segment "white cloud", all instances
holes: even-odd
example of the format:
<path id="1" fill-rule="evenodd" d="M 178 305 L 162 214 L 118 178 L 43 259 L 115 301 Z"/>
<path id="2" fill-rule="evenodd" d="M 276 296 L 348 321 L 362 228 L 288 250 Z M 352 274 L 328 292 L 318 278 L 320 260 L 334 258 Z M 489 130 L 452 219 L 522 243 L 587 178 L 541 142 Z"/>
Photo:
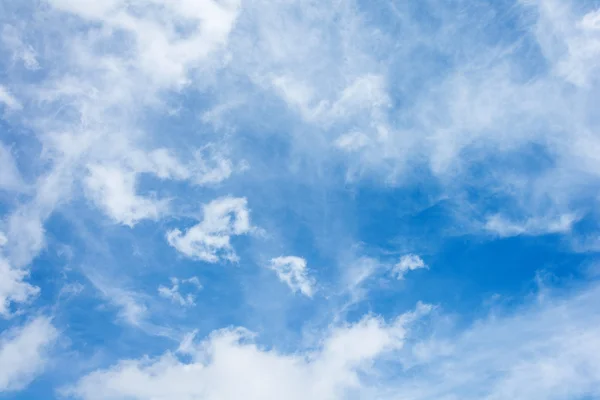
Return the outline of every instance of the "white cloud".
<path id="1" fill-rule="evenodd" d="M 303 121 L 309 123 L 316 135 L 309 138 L 321 139 L 324 133 L 340 134 L 338 125 L 350 124 L 362 130 L 368 136 L 377 131 L 377 126 L 387 123 L 382 111 L 390 105 L 384 67 L 372 52 L 373 46 L 372 39 L 379 37 L 380 33 L 365 26 L 361 13 L 349 2 L 327 3 L 317 9 L 308 3 L 274 2 L 260 0 L 244 4 L 244 12 L 240 14 L 238 24 L 232 33 L 229 48 L 236 62 L 228 66 L 237 73 L 245 75 L 258 87 L 278 96 L 291 110 L 296 111 Z M 303 135 L 291 139 L 298 143 L 307 139 L 303 130 Z M 238 93 L 233 93 L 234 98 L 240 99 Z M 331 34 L 333 28 L 337 35 Z"/>
<path id="2" fill-rule="evenodd" d="M 39 288 L 24 281 L 29 276 L 28 271 L 12 267 L 4 257 L 0 256 L 0 275 L 2 278 L 0 281 L 0 316 L 7 318 L 11 316 L 10 304 L 26 304 L 36 297 L 39 293 Z"/>
<path id="3" fill-rule="evenodd" d="M 97 204 L 112 218 L 117 222 L 132 226 L 141 219 L 156 219 L 166 210 L 167 204 L 163 201 L 153 199 L 140 196 L 136 194 L 136 177 L 135 173 L 123 170 L 116 167 L 112 167 L 101 165 L 90 165 L 88 168 L 89 173 L 85 181 L 87 189 L 88 195 Z"/>
<path id="4" fill-rule="evenodd" d="M 230 45 L 241 73 L 246 73 L 257 85 L 278 95 L 311 126 L 296 130 L 303 133 L 292 139 L 297 149 L 305 150 L 312 157 L 330 158 L 326 144 L 347 150 L 348 178 L 371 172 L 391 184 L 413 180 L 426 165 L 440 183 L 452 199 L 463 193 L 467 180 L 477 190 L 498 193 L 515 200 L 515 208 L 528 217 L 538 215 L 548 203 L 562 214 L 573 213 L 574 199 L 591 199 L 600 183 L 600 147 L 595 105 L 598 101 L 597 86 L 600 81 L 598 9 L 581 14 L 582 7 L 573 1 L 535 0 L 516 4 L 515 13 L 531 16 L 528 33 L 513 40 L 489 41 L 489 31 L 482 29 L 468 36 L 470 18 L 481 12 L 484 19 L 498 11 L 495 7 L 470 8 L 469 19 L 456 20 L 456 4 L 436 2 L 424 6 L 439 17 L 440 29 L 449 35 L 443 38 L 432 34 L 431 27 L 413 20 L 410 9 L 389 17 L 401 21 L 390 36 L 361 19 L 363 15 L 344 2 L 337 7 L 323 7 L 317 11 L 309 6 L 278 3 L 263 11 L 260 0 L 248 6 L 254 13 L 243 13 Z M 429 57 L 452 60 L 442 68 L 430 61 L 413 58 L 414 54 L 425 54 Z M 387 49 L 384 62 L 367 48 Z M 533 144 L 539 145 L 535 152 L 539 160 L 523 155 Z M 514 163 L 527 170 L 517 174 L 520 182 L 515 184 Z M 526 55 L 527 48 L 540 49 L 542 53 L 531 57 Z M 259 49 L 260 58 L 250 56 L 246 48 Z M 478 175 L 480 164 L 486 164 L 486 174 Z M 391 11 L 403 6 L 384 4 Z M 331 27 L 341 34 L 332 37 Z M 403 39 L 400 46 L 396 35 L 400 33 Z"/>
<path id="5" fill-rule="evenodd" d="M 574 223 L 580 218 L 573 214 L 564 214 L 556 218 L 530 218 L 521 222 L 513 222 L 504 218 L 500 215 L 494 215 L 488 218 L 485 225 L 485 229 L 501 237 L 506 237 L 524 235 L 539 235 L 560 233 L 562 234 L 570 232 Z"/>
<path id="6" fill-rule="evenodd" d="M 275 271 L 279 279 L 288 285 L 293 292 L 300 292 L 306 296 L 312 297 L 314 290 L 314 280 L 308 276 L 306 259 L 294 256 L 285 256 L 271 259 L 269 268 Z"/>
<path id="7" fill-rule="evenodd" d="M 22 106 L 18 99 L 11 94 L 7 88 L 0 84 L 0 104 L 4 104 L 9 110 L 18 110 L 22 109 Z"/>
<path id="8" fill-rule="evenodd" d="M 152 85 L 164 88 L 186 85 L 188 68 L 192 67 L 226 44 L 228 36 L 237 18 L 239 2 L 235 0 L 220 1 L 206 0 L 195 2 L 180 0 L 166 2 L 160 1 L 149 1 L 140 13 L 133 10 L 125 0 L 71 2 L 63 0 L 50 0 L 53 6 L 87 20 L 100 23 L 113 32 L 124 32 L 131 37 L 134 48 L 133 58 L 126 60 Z M 187 20 L 190 31 L 183 33 L 177 31 L 171 21 Z"/>
<path id="9" fill-rule="evenodd" d="M 415 400 L 436 399 L 478 399 L 497 400 L 504 399 L 527 400 L 567 400 L 579 398 L 595 398 L 600 396 L 600 368 L 596 355 L 600 349 L 600 316 L 595 305 L 600 299 L 599 287 L 595 286 L 565 298 L 547 298 L 517 310 L 511 315 L 492 315 L 453 337 L 438 333 L 430 339 L 419 341 L 411 351 L 413 357 L 403 361 L 410 371 L 419 371 L 414 379 L 407 379 L 393 388 L 407 399 Z M 421 344 L 430 350 L 417 352 L 412 350 L 424 348 Z"/>
<path id="10" fill-rule="evenodd" d="M 400 261 L 395 265 L 392 271 L 396 275 L 398 279 L 403 279 L 406 273 L 414 270 L 428 268 L 424 261 L 417 255 L 413 254 L 408 254 L 401 257 Z"/>
<path id="11" fill-rule="evenodd" d="M 203 218 L 201 222 L 190 228 L 183 234 L 178 228 L 167 232 L 167 239 L 170 245 L 186 256 L 215 264 L 221 259 L 237 262 L 238 258 L 230 242 L 231 237 L 250 233 L 252 229 L 250 222 L 250 217 L 246 198 L 223 197 L 214 200 L 203 206 Z"/>
<path id="12" fill-rule="evenodd" d="M 41 234 L 23 242 L 12 240 L 11 257 L 18 252 L 18 264 L 28 264 L 44 246 L 43 224 L 56 207 L 69 201 L 74 193 L 72 189 L 82 182 L 90 199 L 116 222 L 131 225 L 144 218 L 156 219 L 165 214 L 165 202 L 138 195 L 134 190 L 140 173 L 151 173 L 162 179 L 187 179 L 196 184 L 210 184 L 222 181 L 235 169 L 224 156 L 197 157 L 193 163 L 185 164 L 178 161 L 171 152 L 163 149 L 147 150 L 149 133 L 140 124 L 140 117 L 148 106 L 159 112 L 167 108 L 162 94 L 179 90 L 189 83 L 192 72 L 204 68 L 206 72 L 222 59 L 221 49 L 225 46 L 238 15 L 239 2 L 233 1 L 152 1 L 134 6 L 128 1 L 87 1 L 75 3 L 62 0 L 51 0 L 45 8 L 44 24 L 29 23 L 25 32 L 24 24 L 5 25 L 2 32 L 2 42 L 15 59 L 23 60 L 26 68 L 37 69 L 41 63 L 45 68 L 43 81 L 23 82 L 19 73 L 19 100 L 4 87 L 0 85 L 0 102 L 12 109 L 21 108 L 21 99 L 35 104 L 27 124 L 35 134 L 41 146 L 40 163 L 45 171 L 32 186 L 35 195 L 15 208 L 8 220 L 27 220 L 25 226 L 39 225 Z M 51 29 L 54 40 L 37 42 L 40 48 L 34 50 L 24 39 L 37 34 L 44 36 Z M 201 145 L 193 141 L 184 145 L 191 152 L 207 144 L 203 139 Z M 8 236 L 27 237 L 28 231 L 18 232 L 17 225 Z"/>
<path id="13" fill-rule="evenodd" d="M 554 0 L 534 1 L 537 6 L 539 17 L 535 32 L 546 56 L 552 63 L 555 73 L 569 82 L 582 87 L 590 85 L 596 80 L 600 65 L 598 58 L 600 54 L 600 32 L 597 21 L 600 10 L 592 10 L 581 17 L 576 14 L 571 2 L 563 2 Z"/>
<path id="14" fill-rule="evenodd" d="M 19 207 L 11 214 L 7 218 L 5 222 L 6 235 L 9 239 L 6 245 L 6 249 L 7 259 L 15 266 L 19 268 L 25 268 L 31 261 L 46 245 L 45 238 L 45 230 L 43 226 L 43 219 L 46 217 L 47 207 L 45 203 L 48 199 L 41 199 L 30 204 Z M 43 182 L 37 196 L 44 197 L 44 184 Z"/>
<path id="15" fill-rule="evenodd" d="M 25 387 L 38 376 L 42 373 L 47 362 L 48 356 L 47 352 L 58 337 L 58 332 L 47 317 L 38 317 L 19 327 L 4 331 L 0 337 L 0 392 L 16 391 Z"/>
<path id="16" fill-rule="evenodd" d="M 220 183 L 230 177 L 236 168 L 233 164 L 225 155 L 215 151 L 212 145 L 205 145 L 194 152 L 192 160 L 184 165 L 173 153 L 173 152 L 163 148 L 156 149 L 146 153 L 138 150 L 130 150 L 128 156 L 122 162 L 130 164 L 130 168 L 137 173 L 148 173 L 153 174 L 162 179 L 183 180 L 187 180 L 196 185 L 208 185 Z"/>
<path id="17" fill-rule="evenodd" d="M 195 289 L 195 291 L 200 290 L 202 286 L 198 278 L 194 277 L 186 279 L 180 279 L 172 277 L 171 279 L 171 287 L 160 285 L 158 288 L 158 292 L 161 297 L 168 299 L 172 302 L 180 305 L 183 307 L 190 307 L 195 305 L 195 295 L 191 293 L 188 293 L 184 295 L 181 294 L 181 286 L 186 285 L 192 285 Z"/>
<path id="18" fill-rule="evenodd" d="M 84 400 L 129 398 L 141 400 L 174 398 L 203 400 L 222 399 L 310 399 L 325 400 L 375 398 L 385 400 L 452 400 L 461 399 L 570 400 L 576 398 L 595 398 L 600 396 L 600 367 L 597 362 L 597 355 L 600 350 L 600 316 L 595 306 L 600 299 L 599 287 L 592 287 L 568 297 L 541 300 L 504 315 L 494 315 L 476 322 L 461 331 L 433 330 L 430 335 L 421 329 L 412 330 L 411 322 L 429 310 L 429 306 L 420 306 L 415 313 L 408 313 L 388 325 L 376 317 L 367 317 L 353 325 L 335 327 L 322 335 L 315 348 L 286 354 L 258 347 L 245 330 L 226 330 L 213 332 L 203 343 L 195 346 L 190 337 L 186 338 L 179 351 L 192 356 L 189 362 L 180 361 L 175 354 L 168 352 L 161 357 L 122 361 L 110 368 L 89 373 L 65 392 Z"/>
<path id="19" fill-rule="evenodd" d="M 276 351 L 263 349 L 254 343 L 250 334 L 242 329 L 215 331 L 201 344 L 193 347 L 188 337 L 182 349 L 193 358 L 189 363 L 181 362 L 173 353 L 167 353 L 159 358 L 122 361 L 109 369 L 93 372 L 83 378 L 74 386 L 65 390 L 67 394 L 84 400 L 129 398 L 134 399 L 178 399 L 235 400 L 243 398 L 248 400 L 291 399 L 309 399 L 321 400 L 347 398 L 355 398 L 362 390 L 363 381 L 372 373 L 374 361 L 402 347 L 408 325 L 415 319 L 428 312 L 429 307 L 420 305 L 415 313 L 407 313 L 389 324 L 375 317 L 367 317 L 352 325 L 337 327 L 328 332 L 313 350 L 294 354 L 283 354 Z"/>
<path id="20" fill-rule="evenodd" d="M 219 183 L 228 178 L 233 171 L 233 166 L 227 158 L 220 154 L 197 151 L 192 162 L 184 164 L 169 150 L 161 148 L 146 152 L 130 147 L 126 142 L 117 153 L 121 159 L 114 163 L 104 161 L 87 165 L 88 173 L 84 182 L 87 189 L 87 195 L 116 222 L 131 226 L 142 219 L 150 219 L 155 220 L 169 212 L 167 200 L 152 198 L 145 196 L 141 196 L 136 193 L 136 183 L 140 174 L 151 174 L 161 179 L 178 180 L 186 180 L 197 185 L 206 185 Z"/>
<path id="21" fill-rule="evenodd" d="M 195 161 L 192 167 L 193 174 L 192 178 L 193 182 L 199 185 L 206 185 L 220 183 L 229 177 L 235 169 L 230 160 L 219 154 L 213 154 L 209 157 L 205 157 L 200 154 L 197 154 Z"/>
<path id="22" fill-rule="evenodd" d="M 201 290 L 203 286 L 202 285 L 199 279 L 195 276 L 193 277 L 181 280 L 182 283 L 188 283 L 194 286 L 197 290 Z"/>
<path id="23" fill-rule="evenodd" d="M 7 318 L 12 317 L 11 304 L 26 304 L 36 297 L 39 293 L 39 288 L 32 285 L 24 281 L 28 276 L 28 271 L 11 266 L 8 260 L 4 256 L 2 248 L 7 244 L 8 240 L 4 234 L 0 231 L 0 276 L 2 277 L 0 280 L 0 316 Z"/>
<path id="24" fill-rule="evenodd" d="M 595 31 L 600 30 L 600 10 L 596 10 L 590 12 L 583 16 L 580 22 L 581 27 L 586 30 Z"/>

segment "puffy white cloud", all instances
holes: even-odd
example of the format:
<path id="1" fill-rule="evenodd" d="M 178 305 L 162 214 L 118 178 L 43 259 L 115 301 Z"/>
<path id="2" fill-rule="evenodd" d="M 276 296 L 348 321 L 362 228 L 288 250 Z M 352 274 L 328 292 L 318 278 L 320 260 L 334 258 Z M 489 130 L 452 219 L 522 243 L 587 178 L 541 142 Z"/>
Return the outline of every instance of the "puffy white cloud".
<path id="1" fill-rule="evenodd" d="M 418 255 L 414 254 L 408 254 L 401 257 L 400 261 L 394 266 L 392 271 L 398 279 L 403 279 L 406 273 L 413 270 L 428 268 L 424 261 Z"/>
<path id="2" fill-rule="evenodd" d="M 140 196 L 136 194 L 136 178 L 135 173 L 124 171 L 118 168 L 101 165 L 88 166 L 89 174 L 85 181 L 89 197 L 93 199 L 103 210 L 117 222 L 132 226 L 138 221 L 142 219 L 157 219 L 166 209 L 167 205 L 165 202 Z"/>
<path id="3" fill-rule="evenodd" d="M 161 110 L 164 91 L 176 91 L 190 83 L 195 67 L 202 73 L 223 61 L 233 74 L 277 94 L 317 132 L 313 137 L 302 128 L 297 140 L 307 140 L 311 156 L 321 157 L 318 138 L 324 130 L 333 133 L 321 141 L 354 153 L 347 161 L 350 167 L 374 169 L 386 176 L 415 171 L 402 165 L 410 163 L 425 164 L 452 189 L 463 189 L 462 179 L 453 179 L 485 156 L 516 152 L 533 142 L 548 148 L 551 168 L 517 181 L 501 167 L 473 185 L 503 192 L 514 198 L 526 217 L 520 223 L 492 216 L 485 227 L 502 236 L 568 231 L 573 223 L 570 198 L 595 189 L 600 163 L 596 122 L 598 52 L 597 11 L 578 17 L 566 1 L 546 0 L 524 2 L 535 11 L 537 41 L 551 72 L 524 79 L 512 57 L 513 42 L 507 48 L 475 39 L 467 44 L 479 53 L 474 63 L 452 58 L 447 64 L 456 70 L 442 72 L 440 77 L 417 76 L 436 84 L 413 93 L 393 93 L 395 101 L 409 103 L 393 115 L 399 126 L 391 129 L 387 114 L 391 102 L 385 67 L 363 48 L 377 47 L 379 54 L 386 52 L 384 40 L 376 46 L 364 46 L 368 38 L 381 39 L 378 30 L 363 25 L 353 4 L 344 1 L 317 7 L 310 3 L 251 1 L 243 14 L 237 1 L 150 1 L 143 4 L 122 0 L 86 1 L 51 0 L 47 3 L 89 23 L 82 33 L 56 31 L 52 37 L 63 35 L 60 47 L 69 75 L 35 89 L 35 103 L 17 93 L 24 104 L 43 104 L 45 115 L 30 122 L 39 135 L 50 172 L 39 179 L 33 200 L 5 219 L 10 242 L 8 272 L 26 265 L 44 245 L 43 222 L 57 205 L 68 200 L 73 182 L 83 181 L 90 199 L 117 222 L 132 225 L 144 218 L 157 219 L 167 210 L 166 202 L 136 193 L 139 174 L 151 174 L 163 179 L 189 180 L 199 184 L 218 183 L 231 174 L 233 164 L 226 158 L 203 159 L 196 164 L 181 161 L 174 152 L 151 146 L 137 120 L 145 106 Z M 235 398 L 243 390 L 256 398 L 293 397 L 296 393 L 315 398 L 385 398 L 394 396 L 361 392 L 348 382 L 362 382 L 361 372 L 340 368 L 321 374 L 335 383 L 331 386 L 310 370 L 304 357 L 284 355 L 249 345 L 232 332 L 221 332 L 204 344 L 209 348 L 216 347 L 221 336 L 233 335 L 215 360 L 184 364 L 169 354 L 160 359 L 124 362 L 111 370 L 96 373 L 79 383 L 77 394 L 93 398 Z M 419 352 L 420 362 L 429 357 L 450 368 L 443 381 L 435 378 L 446 371 L 427 364 L 433 378 L 423 377 L 422 387 L 382 386 L 408 398 L 518 398 L 522 392 L 530 396 L 567 396 L 545 379 L 548 375 L 574 389 L 575 395 L 595 382 L 596 373 L 580 343 L 569 344 L 567 335 L 550 324 L 540 331 L 522 321 L 525 333 L 536 331 L 520 353 L 525 358 L 503 359 L 475 339 L 495 345 L 480 329 L 445 343 L 423 344 Z M 238 259 L 230 238 L 252 232 L 245 199 L 222 198 L 205 206 L 203 220 L 185 232 L 176 229 L 167 233 L 168 242 L 184 255 L 209 262 Z M 396 37 L 415 34 L 415 45 L 428 51 L 431 41 L 459 40 L 453 34 L 463 28 L 454 16 L 446 20 L 443 2 L 438 3 L 441 35 L 422 32 L 413 24 L 401 19 L 391 52 L 392 66 L 407 65 L 407 70 L 422 70 L 404 52 L 414 44 L 397 45 Z M 105 293 L 120 309 L 122 318 L 139 326 L 148 309 L 130 292 L 118 291 Z M 351 351 L 385 347 L 386 324 L 369 317 L 356 335 L 365 341 Z M 348 272 L 348 290 L 355 292 L 382 264 L 365 258 L 360 266 Z M 548 336 L 564 340 L 537 359 L 550 367 L 540 375 L 537 362 L 526 359 L 528 345 L 543 342 Z M 453 374 L 481 378 L 496 376 L 506 380 L 473 389 L 455 380 Z M 210 388 L 221 368 L 243 373 L 242 385 L 223 384 Z M 302 290 L 300 262 L 290 262 L 280 269 L 287 281 Z M 559 218 L 546 222 L 537 217 L 544 201 L 553 202 Z M 322 349 L 302 356 L 331 360 L 329 364 L 349 363 L 327 354 L 347 351 Z M 419 257 L 397 265 L 398 276 L 425 265 Z M 213 59 L 209 56 L 223 50 L 239 16 L 246 25 L 236 32 L 233 45 Z M 520 366 L 539 391 L 532 394 L 519 380 L 519 367 L 507 375 L 514 365 Z M 436 53 L 435 59 L 472 56 L 461 47 Z M 291 381 L 292 395 L 276 379 L 290 370 L 290 375 L 310 378 Z M 582 369 L 585 382 L 573 380 L 574 372 L 563 367 L 570 363 Z M 268 359 L 267 376 L 243 363 L 256 365 Z M 574 321 L 578 333 L 597 333 L 593 327 Z M 467 349 L 478 348 L 475 359 L 465 351 L 455 356 L 450 352 L 457 347 Z M 506 353 L 523 342 L 508 333 L 514 342 L 499 347 Z M 11 301 L 31 297 L 24 285 Z M 581 334 L 575 337 L 595 350 L 595 341 Z M 3 103 L 17 110 L 9 92 Z M 15 275 L 9 281 L 23 282 L 23 277 Z M 530 310 L 528 315 L 534 320 L 539 310 Z M 165 295 L 181 294 L 165 287 Z M 391 77 L 401 81 L 404 70 Z M 115 145 L 123 135 L 126 146 Z M 208 389 L 196 389 L 203 381 Z M 477 356 L 492 366 L 481 365 Z M 490 321 L 482 325 L 497 329 Z"/>
<path id="4" fill-rule="evenodd" d="M 385 75 L 385 68 L 372 53 L 371 39 L 379 35 L 364 25 L 360 13 L 352 2 L 326 3 L 317 9 L 309 3 L 272 2 L 260 0 L 244 4 L 238 22 L 230 38 L 229 48 L 236 60 L 229 67 L 238 73 L 247 76 L 257 87 L 276 95 L 301 117 L 320 136 L 325 132 L 339 133 L 339 125 L 350 124 L 363 129 L 368 136 L 377 131 L 377 127 L 386 123 L 383 112 L 390 104 Z M 293 139 L 300 141 L 307 139 L 305 135 Z M 330 140 L 326 138 L 326 146 L 330 146 Z M 237 100 L 240 94 L 233 93 Z M 332 29 L 338 33 L 332 36 Z"/>
<path id="5" fill-rule="evenodd" d="M 177 229 L 172 230 L 167 233 L 167 239 L 170 245 L 186 256 L 215 264 L 221 259 L 237 262 L 238 258 L 230 242 L 231 236 L 245 235 L 251 232 L 250 216 L 246 198 L 223 197 L 214 200 L 203 206 L 203 218 L 201 222 L 190 228 L 184 233 Z"/>
<path id="6" fill-rule="evenodd" d="M 306 260 L 300 257 L 292 256 L 283 256 L 271 259 L 270 262 L 269 268 L 276 272 L 277 275 L 280 280 L 288 285 L 293 292 L 300 292 L 306 296 L 312 297 L 314 290 L 314 280 L 308 276 L 307 269 L 307 264 Z"/>
<path id="7" fill-rule="evenodd" d="M 123 398 L 144 400 L 173 398 L 201 400 L 222 399 L 321 399 L 325 400 L 374 398 L 388 400 L 476 399 L 569 400 L 575 398 L 594 398 L 599 396 L 600 368 L 596 360 L 600 346 L 600 316 L 595 306 L 600 298 L 600 289 L 596 286 L 566 297 L 540 299 L 509 314 L 491 315 L 460 331 L 434 330 L 431 336 L 412 328 L 411 322 L 431 309 L 427 306 L 420 305 L 415 313 L 407 313 L 388 325 L 376 317 L 366 317 L 355 324 L 336 327 L 321 336 L 316 346 L 303 351 L 286 354 L 257 346 L 245 330 L 225 330 L 213 332 L 203 343 L 195 346 L 188 336 L 178 351 L 191 356 L 191 361 L 181 361 L 176 354 L 168 352 L 160 357 L 121 361 L 110 368 L 96 371 L 85 376 L 65 393 L 86 400 Z"/>
<path id="8" fill-rule="evenodd" d="M 11 267 L 5 258 L 0 256 L 0 274 L 2 278 L 0 282 L 0 315 L 6 318 L 11 315 L 10 307 L 11 303 L 20 304 L 29 302 L 39 294 L 39 288 L 24 281 L 29 275 L 27 271 L 20 269 Z"/>
<path id="9" fill-rule="evenodd" d="M 65 390 L 66 394 L 86 400 L 103 399 L 164 399 L 177 398 L 183 400 L 272 399 L 304 399 L 309 398 L 319 400 L 349 398 L 357 398 L 363 391 L 362 382 L 370 375 L 374 361 L 402 347 L 408 325 L 416 318 L 429 311 L 429 307 L 420 305 L 416 312 L 404 314 L 389 324 L 376 317 L 366 317 L 355 324 L 333 328 L 314 348 L 303 353 L 287 354 L 261 348 L 252 341 L 252 335 L 242 329 L 215 331 L 203 342 L 196 346 L 191 344 L 189 338 L 181 348 L 193 358 L 191 362 L 181 362 L 175 354 L 169 353 L 157 358 L 123 361 L 108 369 L 93 372 L 83 378 L 74 386 Z"/>
<path id="10" fill-rule="evenodd" d="M 52 324 L 50 319 L 45 317 L 37 317 L 22 326 L 5 331 L 0 337 L 0 392 L 16 391 L 25 387 L 43 371 L 48 359 L 48 351 L 58 337 L 58 332 Z"/>
<path id="11" fill-rule="evenodd" d="M 0 316 L 7 318 L 12 315 L 11 308 L 11 304 L 26 304 L 38 295 L 40 289 L 24 281 L 29 275 L 28 271 L 20 268 L 13 267 L 5 257 L 2 251 L 2 247 L 7 243 L 7 237 L 0 231 L 0 275 L 3 279 L 0 279 Z"/>

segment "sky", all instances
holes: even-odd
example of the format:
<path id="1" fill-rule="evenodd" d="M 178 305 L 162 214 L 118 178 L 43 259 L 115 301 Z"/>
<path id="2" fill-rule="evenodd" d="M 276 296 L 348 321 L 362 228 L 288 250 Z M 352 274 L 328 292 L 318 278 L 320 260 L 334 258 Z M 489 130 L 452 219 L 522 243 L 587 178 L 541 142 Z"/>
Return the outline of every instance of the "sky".
<path id="1" fill-rule="evenodd" d="M 0 0 L 0 399 L 147 400 L 372 400 L 600 400 L 600 112 L 600 0 L 18 0 Z"/>

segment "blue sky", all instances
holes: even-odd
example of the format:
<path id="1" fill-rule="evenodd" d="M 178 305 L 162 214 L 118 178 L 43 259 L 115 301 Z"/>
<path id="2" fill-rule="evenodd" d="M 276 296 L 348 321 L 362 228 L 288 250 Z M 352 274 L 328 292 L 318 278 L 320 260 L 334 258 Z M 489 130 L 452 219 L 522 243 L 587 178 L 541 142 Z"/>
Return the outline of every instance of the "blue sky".
<path id="1" fill-rule="evenodd" d="M 584 400 L 600 398 L 600 233 L 597 208 L 600 171 L 600 0 L 397 1 L 223 0 L 0 0 L 0 399 L 152 400 L 365 399 L 397 400 Z"/>

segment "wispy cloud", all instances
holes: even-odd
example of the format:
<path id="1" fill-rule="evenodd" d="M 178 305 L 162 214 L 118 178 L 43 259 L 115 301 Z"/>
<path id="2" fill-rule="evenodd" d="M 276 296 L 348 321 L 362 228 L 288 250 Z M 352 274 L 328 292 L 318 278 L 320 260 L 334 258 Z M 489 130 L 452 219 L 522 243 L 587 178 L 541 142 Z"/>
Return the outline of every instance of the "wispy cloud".
<path id="1" fill-rule="evenodd" d="M 523 235 L 537 235 L 557 233 L 567 233 L 571 230 L 573 225 L 578 219 L 575 215 L 571 214 L 560 215 L 557 219 L 549 218 L 545 219 L 537 218 L 529 218 L 525 221 L 521 222 L 514 222 L 504 219 L 501 215 L 496 215 L 489 217 L 485 225 L 486 230 L 503 237 Z"/>
<path id="2" fill-rule="evenodd" d="M 20 326 L 3 332 L 0 338 L 0 392 L 11 392 L 19 390 L 25 387 L 37 376 L 42 373 L 48 361 L 49 356 L 48 352 L 58 337 L 58 332 L 48 317 L 38 317 Z"/>
<path id="3" fill-rule="evenodd" d="M 7 88 L 2 85 L 0 85 L 0 103 L 2 104 L 10 110 L 18 110 L 22 109 L 22 105 L 21 104 L 14 95 L 10 93 L 10 92 Z"/>
<path id="4" fill-rule="evenodd" d="M 106 340 L 111 359 L 69 382 L 40 382 L 44 390 L 66 385 L 65 394 L 82 399 L 354 399 L 565 399 L 599 396 L 600 373 L 592 356 L 599 353 L 598 289 L 590 276 L 578 277 L 579 264 L 595 265 L 598 190 L 600 186 L 600 11 L 595 3 L 571 0 L 425 1 L 146 0 L 26 0 L 0 5 L 0 315 L 7 327 L 0 339 L 0 391 L 20 390 L 42 372 L 48 348 L 57 338 L 60 324 L 71 327 L 70 305 L 52 300 L 73 292 L 84 302 L 91 293 L 80 286 L 68 286 L 59 246 L 70 245 L 72 273 L 87 276 L 99 304 L 79 324 L 103 310 L 115 312 L 97 336 L 130 330 L 149 337 L 124 350 Z M 527 265 L 509 288 L 482 278 L 473 269 L 448 267 L 467 244 L 446 237 L 448 225 L 473 247 L 511 236 L 502 245 L 560 238 L 574 247 L 555 255 L 548 245 L 538 258 L 555 260 L 574 283 L 572 292 L 510 306 L 502 314 L 476 318 L 471 306 L 500 287 L 513 292 L 529 283 L 538 265 Z M 172 353 L 155 336 L 178 339 L 189 330 L 205 338 L 198 344 L 190 336 Z M 436 310 L 419 302 L 416 310 L 401 314 L 408 298 L 413 304 L 428 296 L 441 300 Z M 73 353 L 92 347 L 84 333 L 74 332 Z M 38 307 L 60 311 L 61 318 L 42 317 Z M 202 262 L 217 265 L 238 264 L 240 268 L 203 268 Z M 573 256 L 579 242 L 590 251 Z M 266 282 L 283 291 L 260 291 Z M 349 243 L 361 243 L 361 252 L 348 250 Z M 464 289 L 448 294 L 448 282 Z M 453 328 L 450 315 L 465 319 Z M 416 270 L 428 268 L 426 281 Z"/>
<path id="5" fill-rule="evenodd" d="M 195 296 L 193 293 L 181 294 L 181 286 L 192 286 L 194 292 L 202 289 L 202 286 L 198 278 L 194 277 L 186 279 L 180 279 L 172 277 L 171 279 L 171 288 L 163 285 L 159 285 L 158 290 L 159 295 L 164 298 L 169 299 L 170 301 L 183 307 L 195 306 Z"/>

